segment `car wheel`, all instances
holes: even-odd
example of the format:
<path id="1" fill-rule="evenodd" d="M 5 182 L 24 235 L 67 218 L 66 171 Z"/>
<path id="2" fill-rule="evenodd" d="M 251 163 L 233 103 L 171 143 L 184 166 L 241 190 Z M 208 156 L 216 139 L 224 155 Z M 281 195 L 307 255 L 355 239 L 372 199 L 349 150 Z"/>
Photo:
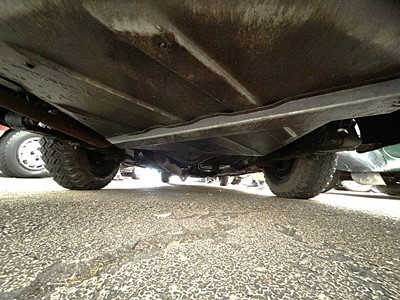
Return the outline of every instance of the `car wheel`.
<path id="1" fill-rule="evenodd" d="M 3 174 L 10 177 L 19 177 L 23 178 L 36 177 L 50 176 L 45 168 L 39 149 L 40 145 L 39 141 L 41 137 L 39 135 L 24 131 L 10 131 L 0 139 L 0 169 Z"/>
<path id="2" fill-rule="evenodd" d="M 289 160 L 275 161 L 267 163 L 264 173 L 266 181 L 271 191 L 278 197 L 306 199 L 311 198 L 324 191 L 332 179 L 335 170 L 336 162 L 336 153 L 327 153 L 318 155 L 299 158 Z"/>
<path id="3" fill-rule="evenodd" d="M 335 171 L 330 182 L 329 181 L 328 186 L 321 192 L 327 192 L 332 189 L 337 187 L 338 186 L 340 182 L 340 178 L 341 172 L 339 170 L 335 170 Z"/>
<path id="4" fill-rule="evenodd" d="M 221 176 L 220 179 L 220 186 L 226 186 L 228 185 L 229 177 L 230 176 Z"/>
<path id="5" fill-rule="evenodd" d="M 42 157 L 50 174 L 58 184 L 66 188 L 74 190 L 97 190 L 102 188 L 110 183 L 118 171 L 120 165 L 118 161 L 107 159 L 107 155 L 101 152 L 94 150 L 88 150 L 82 147 L 76 145 L 72 145 L 70 142 L 49 137 L 43 137 L 40 142 L 41 144 Z"/>
<path id="6" fill-rule="evenodd" d="M 368 192 L 371 190 L 372 186 L 373 185 L 370 185 L 360 184 L 352 180 L 344 180 L 342 181 L 341 182 L 341 186 L 343 186 L 347 191 L 362 192 Z"/>
<path id="7" fill-rule="evenodd" d="M 172 174 L 166 171 L 161 171 L 161 181 L 164 183 L 169 183 L 171 175 Z"/>
<path id="8" fill-rule="evenodd" d="M 392 186 L 374 186 L 382 193 L 386 193 L 384 194 L 396 196 L 400 195 L 400 185 L 394 185 Z"/>

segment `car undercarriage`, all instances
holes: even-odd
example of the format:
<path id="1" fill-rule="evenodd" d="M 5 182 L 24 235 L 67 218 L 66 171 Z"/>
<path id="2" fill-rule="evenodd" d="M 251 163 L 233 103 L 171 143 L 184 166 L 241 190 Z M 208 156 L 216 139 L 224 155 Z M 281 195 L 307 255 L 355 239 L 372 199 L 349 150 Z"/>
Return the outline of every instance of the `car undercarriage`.
<path id="1" fill-rule="evenodd" d="M 353 149 L 363 152 L 400 142 L 400 3 L 389 1 L 255 1 L 129 1 L 61 0 L 19 1 L 0 3 L 0 124 L 43 134 L 42 148 L 43 158 L 51 175 L 62 186 L 73 189 L 100 189 L 112 179 L 121 162 L 144 167 L 150 166 L 182 177 L 195 176 L 199 177 L 237 175 L 265 170 L 266 180 L 275 194 L 285 197 L 307 198 L 315 196 L 325 188 L 333 175 L 336 161 L 335 152 Z"/>

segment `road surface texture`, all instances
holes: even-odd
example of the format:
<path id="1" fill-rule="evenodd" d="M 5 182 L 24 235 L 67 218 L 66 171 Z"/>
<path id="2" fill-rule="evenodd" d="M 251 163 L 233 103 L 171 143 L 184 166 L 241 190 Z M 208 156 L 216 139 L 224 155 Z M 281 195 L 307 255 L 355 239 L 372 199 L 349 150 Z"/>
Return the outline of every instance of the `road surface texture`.
<path id="1" fill-rule="evenodd" d="M 0 178 L 0 278 L 0 299 L 273 299 L 400 299 L 400 200 L 382 195 L 367 194 L 353 195 L 342 192 L 333 192 L 305 201 L 275 198 L 268 190 L 255 188 L 244 191 L 232 187 L 202 186 L 197 184 L 145 185 L 131 179 L 112 183 L 109 188 L 101 191 L 69 191 L 59 188 L 49 179 L 19 180 Z"/>

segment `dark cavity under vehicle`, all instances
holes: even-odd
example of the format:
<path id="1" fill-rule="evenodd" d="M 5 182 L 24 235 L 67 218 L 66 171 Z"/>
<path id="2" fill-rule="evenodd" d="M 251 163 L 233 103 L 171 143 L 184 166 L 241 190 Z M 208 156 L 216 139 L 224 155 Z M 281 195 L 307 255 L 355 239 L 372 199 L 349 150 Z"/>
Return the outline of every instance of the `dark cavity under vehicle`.
<path id="1" fill-rule="evenodd" d="M 400 1 L 276 1 L 246 0 L 191 1 L 17 0 L 0 3 L 0 123 L 13 128 L 20 128 L 44 134 L 42 145 L 43 158 L 53 178 L 64 187 L 72 189 L 100 189 L 109 183 L 122 161 L 139 166 L 151 166 L 182 177 L 230 176 L 265 170 L 266 181 L 276 195 L 285 197 L 310 198 L 324 190 L 331 179 L 336 161 L 335 152 L 350 149 L 362 152 L 399 142 L 400 104 Z M 360 129 L 361 137 L 354 130 L 356 123 Z"/>

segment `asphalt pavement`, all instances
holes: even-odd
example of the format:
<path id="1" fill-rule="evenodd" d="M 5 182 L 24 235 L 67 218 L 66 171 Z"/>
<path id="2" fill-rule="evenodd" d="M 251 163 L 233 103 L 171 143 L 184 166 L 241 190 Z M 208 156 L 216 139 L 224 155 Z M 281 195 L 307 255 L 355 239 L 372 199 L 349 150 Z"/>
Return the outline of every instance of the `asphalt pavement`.
<path id="1" fill-rule="evenodd" d="M 400 199 L 379 194 L 353 194 L 336 191 L 308 200 L 283 199 L 275 197 L 265 188 L 249 188 L 206 186 L 193 183 L 175 183 L 171 185 L 141 182 L 128 179 L 112 182 L 108 188 L 100 191 L 68 191 L 60 188 L 49 179 L 18 180 L 0 177 L 0 299 L 269 299 L 400 299 Z"/>

